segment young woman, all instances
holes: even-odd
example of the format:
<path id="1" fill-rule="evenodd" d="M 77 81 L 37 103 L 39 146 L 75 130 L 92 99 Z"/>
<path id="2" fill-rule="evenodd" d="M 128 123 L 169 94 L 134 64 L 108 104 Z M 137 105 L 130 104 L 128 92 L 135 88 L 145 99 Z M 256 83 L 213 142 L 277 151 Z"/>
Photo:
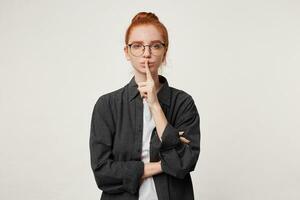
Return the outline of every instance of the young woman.
<path id="1" fill-rule="evenodd" d="M 134 69 L 134 75 L 128 83 L 122 88 L 100 96 L 94 106 L 91 122 L 90 143 L 91 165 L 98 188 L 102 190 L 101 200 L 190 200 L 194 199 L 193 187 L 190 172 L 194 170 L 200 153 L 200 120 L 197 108 L 192 97 L 185 91 L 169 86 L 167 78 L 157 73 L 159 68 L 165 61 L 169 43 L 167 30 L 154 13 L 139 12 L 132 20 L 126 32 L 124 52 Z"/>

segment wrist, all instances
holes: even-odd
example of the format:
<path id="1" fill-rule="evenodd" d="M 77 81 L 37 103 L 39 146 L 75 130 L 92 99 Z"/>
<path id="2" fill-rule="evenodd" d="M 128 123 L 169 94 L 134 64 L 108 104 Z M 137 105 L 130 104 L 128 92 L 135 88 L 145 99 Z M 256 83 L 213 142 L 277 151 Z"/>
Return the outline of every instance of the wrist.
<path id="1" fill-rule="evenodd" d="M 152 112 L 158 112 L 161 108 L 161 107 L 158 101 L 149 106 Z"/>
<path id="2" fill-rule="evenodd" d="M 161 166 L 161 162 L 160 161 L 158 162 L 153 162 L 147 163 L 145 164 L 144 173 L 142 177 L 142 179 L 144 179 L 160 173 L 162 172 Z"/>
<path id="3" fill-rule="evenodd" d="M 161 163 L 161 161 L 157 162 L 159 172 L 162 172 Z"/>

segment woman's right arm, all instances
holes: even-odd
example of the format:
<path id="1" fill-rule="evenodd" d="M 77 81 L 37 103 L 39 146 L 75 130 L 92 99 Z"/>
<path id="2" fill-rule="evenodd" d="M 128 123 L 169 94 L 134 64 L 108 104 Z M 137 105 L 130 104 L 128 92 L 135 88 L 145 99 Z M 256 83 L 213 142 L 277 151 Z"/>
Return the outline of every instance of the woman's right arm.
<path id="1" fill-rule="evenodd" d="M 140 180 L 144 172 L 144 163 L 141 161 L 116 161 L 112 159 L 112 151 L 113 137 L 112 135 L 114 132 L 115 127 L 113 121 L 112 113 L 110 109 L 109 102 L 109 95 L 104 95 L 99 98 L 94 107 L 92 115 L 90 131 L 90 138 L 89 143 L 90 151 L 91 165 L 93 172 L 98 188 L 105 192 L 110 193 L 119 193 L 128 192 L 133 194 L 137 192 L 139 188 L 140 184 Z"/>

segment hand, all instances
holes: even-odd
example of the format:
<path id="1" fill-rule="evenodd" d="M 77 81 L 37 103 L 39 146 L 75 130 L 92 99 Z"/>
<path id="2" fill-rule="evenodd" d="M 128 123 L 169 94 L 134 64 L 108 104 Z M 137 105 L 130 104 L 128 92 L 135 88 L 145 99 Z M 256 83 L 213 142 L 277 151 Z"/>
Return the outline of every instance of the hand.
<path id="1" fill-rule="evenodd" d="M 141 183 L 147 178 L 157 174 L 162 173 L 161 165 L 161 161 L 157 162 L 155 162 L 145 163 L 144 168 L 144 172 L 140 180 L 140 184 Z"/>
<path id="2" fill-rule="evenodd" d="M 148 60 L 145 61 L 146 76 L 146 80 L 145 82 L 141 82 L 137 83 L 138 85 L 138 90 L 139 90 L 142 97 L 142 98 L 146 98 L 147 102 L 151 108 L 154 104 L 158 103 L 157 93 L 156 90 L 155 83 L 151 74 L 151 72 L 148 65 Z"/>
<path id="3" fill-rule="evenodd" d="M 185 143 L 186 144 L 190 143 L 190 140 L 189 140 L 182 136 L 184 132 L 185 131 L 179 131 L 180 138 L 181 142 Z"/>

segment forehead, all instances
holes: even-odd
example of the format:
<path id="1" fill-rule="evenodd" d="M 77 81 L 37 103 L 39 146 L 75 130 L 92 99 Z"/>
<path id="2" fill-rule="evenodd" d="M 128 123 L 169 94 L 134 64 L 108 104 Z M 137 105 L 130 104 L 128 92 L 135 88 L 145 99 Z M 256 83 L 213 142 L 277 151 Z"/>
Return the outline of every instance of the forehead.
<path id="1" fill-rule="evenodd" d="M 137 41 L 145 43 L 151 43 L 159 41 L 163 41 L 162 37 L 160 33 L 156 27 L 152 25 L 139 25 L 141 26 L 134 27 L 131 32 L 130 35 L 129 39 L 129 43 Z"/>

